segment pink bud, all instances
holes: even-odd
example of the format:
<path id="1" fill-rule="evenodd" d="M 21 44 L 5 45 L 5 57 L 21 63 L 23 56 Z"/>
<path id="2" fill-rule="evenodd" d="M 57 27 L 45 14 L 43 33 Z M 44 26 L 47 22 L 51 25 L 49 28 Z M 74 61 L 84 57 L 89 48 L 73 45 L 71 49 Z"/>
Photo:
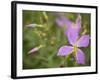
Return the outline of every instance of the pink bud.
<path id="1" fill-rule="evenodd" d="M 37 47 L 32 49 L 27 53 L 29 54 L 33 53 L 39 50 L 39 48 Z"/>

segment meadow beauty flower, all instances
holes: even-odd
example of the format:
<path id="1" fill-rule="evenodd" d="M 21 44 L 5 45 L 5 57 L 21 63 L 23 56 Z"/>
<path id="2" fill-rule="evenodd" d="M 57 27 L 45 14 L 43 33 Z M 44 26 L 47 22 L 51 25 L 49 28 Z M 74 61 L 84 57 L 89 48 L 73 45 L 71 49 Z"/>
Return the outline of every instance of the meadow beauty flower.
<path id="1" fill-rule="evenodd" d="M 66 27 L 66 29 L 73 28 L 74 28 L 75 31 L 79 32 L 81 27 L 81 17 L 79 13 L 78 16 L 76 20 L 76 23 L 71 22 L 69 19 L 64 16 L 61 16 L 56 19 L 56 22 L 59 27 Z M 78 26 L 78 27 L 77 28 L 77 26 Z"/>
<path id="2" fill-rule="evenodd" d="M 78 17 L 76 21 L 76 23 L 71 22 L 71 21 L 64 17 L 61 17 L 61 18 L 57 20 L 58 25 L 62 27 L 62 26 L 66 25 L 67 28 L 65 32 L 66 35 L 70 44 L 72 45 L 70 46 L 65 45 L 60 48 L 57 54 L 59 56 L 67 56 L 72 53 L 74 53 L 75 58 L 77 63 L 80 64 L 85 64 L 85 56 L 84 52 L 79 48 L 82 47 L 87 47 L 89 44 L 89 37 L 90 39 L 89 35 L 83 34 L 85 35 L 79 36 L 79 34 L 81 27 L 81 18 L 79 14 Z"/>

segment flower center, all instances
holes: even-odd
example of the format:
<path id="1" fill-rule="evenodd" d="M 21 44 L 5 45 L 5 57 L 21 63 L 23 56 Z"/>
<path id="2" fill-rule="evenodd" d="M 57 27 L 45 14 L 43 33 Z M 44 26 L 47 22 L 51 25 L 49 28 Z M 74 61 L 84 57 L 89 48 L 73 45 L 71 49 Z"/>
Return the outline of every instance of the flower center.
<path id="1" fill-rule="evenodd" d="M 77 52 L 77 46 L 76 45 L 72 46 L 75 48 L 73 49 L 74 51 L 75 56 Z"/>

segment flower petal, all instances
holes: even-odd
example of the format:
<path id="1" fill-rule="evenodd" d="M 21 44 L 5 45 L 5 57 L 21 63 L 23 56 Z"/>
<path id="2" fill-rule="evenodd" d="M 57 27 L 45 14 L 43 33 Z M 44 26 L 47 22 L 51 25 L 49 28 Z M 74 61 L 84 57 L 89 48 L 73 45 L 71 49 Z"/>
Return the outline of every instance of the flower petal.
<path id="1" fill-rule="evenodd" d="M 56 19 L 56 24 L 57 22 L 58 26 L 62 27 L 66 26 L 67 27 L 71 27 L 72 26 L 72 22 L 65 17 L 66 16 L 62 16 Z"/>
<path id="2" fill-rule="evenodd" d="M 57 25 L 61 27 L 65 26 L 64 25 L 64 23 L 62 19 L 61 18 L 57 18 L 56 21 Z"/>
<path id="3" fill-rule="evenodd" d="M 82 50 L 78 49 L 76 55 L 76 60 L 78 64 L 85 64 L 85 55 Z"/>
<path id="4" fill-rule="evenodd" d="M 84 35 L 82 36 L 81 36 L 79 40 L 77 42 L 77 46 L 80 47 L 87 47 L 89 44 L 89 37 L 90 39 L 89 35 Z"/>
<path id="5" fill-rule="evenodd" d="M 73 45 L 75 44 L 79 36 L 79 32 L 81 27 L 81 18 L 79 14 L 78 15 L 78 16 L 76 20 L 76 24 L 72 23 L 74 22 L 68 21 L 70 22 L 69 24 L 67 19 L 66 18 L 67 22 L 66 23 L 70 25 L 67 25 L 68 27 L 65 33 L 67 35 L 69 43 Z"/>
<path id="6" fill-rule="evenodd" d="M 68 46 L 62 46 L 59 50 L 57 55 L 60 56 L 66 56 L 72 52 L 73 48 L 74 47 Z"/>
<path id="7" fill-rule="evenodd" d="M 75 44 L 77 40 L 79 35 L 77 31 L 73 29 L 68 29 L 65 33 L 67 37 L 70 44 L 73 45 Z"/>
<path id="8" fill-rule="evenodd" d="M 78 16 L 76 20 L 76 25 L 75 26 L 77 31 L 79 32 L 81 28 L 81 17 L 79 13 Z"/>

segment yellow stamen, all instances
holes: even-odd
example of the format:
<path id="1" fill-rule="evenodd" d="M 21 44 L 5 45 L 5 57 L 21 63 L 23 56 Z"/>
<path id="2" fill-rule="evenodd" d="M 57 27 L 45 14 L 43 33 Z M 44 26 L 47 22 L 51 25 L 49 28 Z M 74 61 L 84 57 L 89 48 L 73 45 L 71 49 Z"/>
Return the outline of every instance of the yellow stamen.
<path id="1" fill-rule="evenodd" d="M 77 46 L 75 45 L 74 44 L 74 49 L 73 49 L 75 56 L 77 51 Z"/>

